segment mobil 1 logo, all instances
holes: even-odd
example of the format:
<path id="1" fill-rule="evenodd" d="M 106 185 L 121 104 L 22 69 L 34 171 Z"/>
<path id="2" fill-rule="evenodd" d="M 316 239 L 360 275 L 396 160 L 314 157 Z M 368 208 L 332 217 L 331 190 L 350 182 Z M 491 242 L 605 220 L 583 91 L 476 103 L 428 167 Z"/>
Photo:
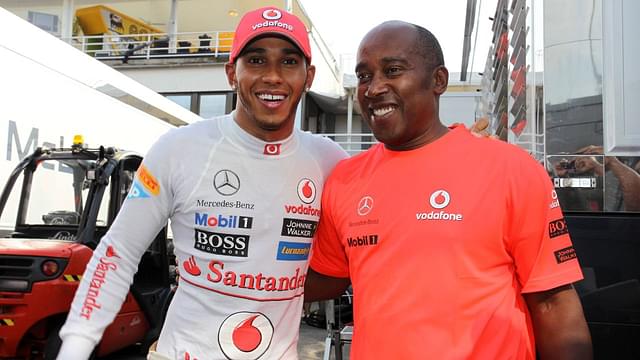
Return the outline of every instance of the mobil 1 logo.
<path id="1" fill-rule="evenodd" d="M 238 257 L 248 257 L 249 236 L 247 235 L 229 234 L 205 231 L 200 229 L 194 229 L 195 242 L 194 247 L 196 249 L 205 252 L 218 255 Z"/>

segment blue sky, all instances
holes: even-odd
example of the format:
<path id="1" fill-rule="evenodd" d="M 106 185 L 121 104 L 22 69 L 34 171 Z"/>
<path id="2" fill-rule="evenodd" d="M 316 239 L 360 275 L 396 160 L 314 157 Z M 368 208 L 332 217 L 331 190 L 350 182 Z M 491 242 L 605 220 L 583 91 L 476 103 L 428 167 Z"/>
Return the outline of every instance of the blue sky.
<path id="1" fill-rule="evenodd" d="M 420 25 L 430 30 L 440 41 L 445 57 L 445 62 L 450 72 L 460 72 L 467 0 L 301 0 L 303 6 L 326 43 L 338 59 L 341 54 L 355 54 L 360 40 L 369 29 L 386 20 L 403 20 Z M 488 17 L 493 16 L 497 5 L 497 0 L 477 0 L 480 10 L 476 19 L 480 23 L 475 54 L 473 72 L 482 72 L 491 42 L 491 22 Z M 475 36 L 475 32 L 472 36 L 472 50 Z"/>

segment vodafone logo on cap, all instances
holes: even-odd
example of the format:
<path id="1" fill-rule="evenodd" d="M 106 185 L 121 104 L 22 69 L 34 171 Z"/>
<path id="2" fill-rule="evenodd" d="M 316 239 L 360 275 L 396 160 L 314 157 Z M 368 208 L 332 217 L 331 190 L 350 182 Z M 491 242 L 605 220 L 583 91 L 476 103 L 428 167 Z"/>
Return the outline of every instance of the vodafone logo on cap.
<path id="1" fill-rule="evenodd" d="M 262 13 L 262 17 L 265 19 L 270 20 L 277 20 L 281 18 L 282 17 L 282 13 L 279 10 L 275 9 L 267 9 Z"/>
<path id="2" fill-rule="evenodd" d="M 450 200 L 450 196 L 448 192 L 444 190 L 435 190 L 431 195 L 429 201 L 431 206 L 435 209 L 440 209 L 444 208 L 449 205 Z"/>
<path id="3" fill-rule="evenodd" d="M 243 360 L 251 360 L 260 358 L 268 349 L 271 343 L 273 337 L 274 329 L 270 320 L 263 313 L 239 312 L 228 316 L 219 327 L 218 340 L 220 347 L 225 355 L 228 359 Z"/>
<path id="4" fill-rule="evenodd" d="M 306 178 L 304 178 L 299 181 L 297 188 L 297 193 L 301 201 L 306 204 L 310 204 L 315 200 L 316 196 L 316 187 L 313 181 Z"/>

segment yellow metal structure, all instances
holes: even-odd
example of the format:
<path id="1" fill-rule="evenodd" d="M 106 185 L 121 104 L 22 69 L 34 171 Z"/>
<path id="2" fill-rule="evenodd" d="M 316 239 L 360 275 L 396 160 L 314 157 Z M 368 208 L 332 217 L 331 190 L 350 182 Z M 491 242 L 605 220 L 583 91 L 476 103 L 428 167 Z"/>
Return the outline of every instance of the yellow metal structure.
<path id="1" fill-rule="evenodd" d="M 76 16 L 84 35 L 100 35 L 109 34 L 128 35 L 158 33 L 164 32 L 140 20 L 136 19 L 105 5 L 97 5 L 95 6 L 81 8 L 76 10 Z"/>

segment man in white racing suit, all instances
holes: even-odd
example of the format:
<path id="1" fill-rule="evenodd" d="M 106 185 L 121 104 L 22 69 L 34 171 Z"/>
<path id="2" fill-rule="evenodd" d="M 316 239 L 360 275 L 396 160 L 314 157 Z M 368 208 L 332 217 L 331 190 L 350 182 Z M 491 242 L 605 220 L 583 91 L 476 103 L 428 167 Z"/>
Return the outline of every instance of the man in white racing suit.
<path id="1" fill-rule="evenodd" d="M 148 357 L 156 359 L 297 359 L 296 349 L 310 245 L 320 214 L 321 189 L 328 174 L 346 154 L 339 146 L 329 140 L 294 129 L 295 112 L 301 96 L 311 85 L 315 74 L 305 25 L 296 17 L 280 9 L 269 7 L 247 13 L 239 22 L 226 70 L 229 83 L 238 93 L 237 109 L 231 114 L 172 130 L 159 139 L 146 155 L 127 199 L 113 225 L 95 251 L 76 294 L 67 320 L 60 333 L 63 343 L 57 359 L 87 359 L 120 308 L 142 255 L 160 229 L 171 219 L 176 256 L 180 273 L 180 283 L 167 314 L 156 348 Z"/>

